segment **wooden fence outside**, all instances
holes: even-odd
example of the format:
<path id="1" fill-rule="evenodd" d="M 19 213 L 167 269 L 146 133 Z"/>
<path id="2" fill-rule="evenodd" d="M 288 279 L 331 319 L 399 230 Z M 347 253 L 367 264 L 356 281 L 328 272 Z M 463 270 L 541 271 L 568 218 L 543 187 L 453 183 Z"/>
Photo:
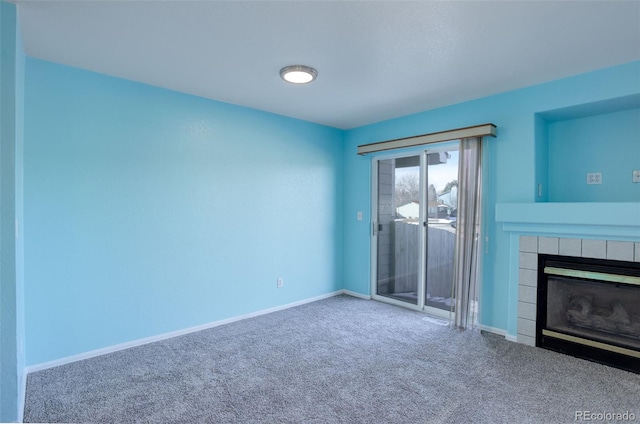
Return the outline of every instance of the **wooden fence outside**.
<path id="1" fill-rule="evenodd" d="M 455 229 L 448 224 L 428 225 L 427 234 L 427 291 L 430 297 L 442 297 L 447 298 L 451 297 L 453 274 L 455 237 Z M 406 220 L 394 222 L 395 279 L 393 287 L 389 287 L 391 293 L 401 293 L 412 292 L 416 290 L 418 280 L 420 229 L 418 222 Z"/>

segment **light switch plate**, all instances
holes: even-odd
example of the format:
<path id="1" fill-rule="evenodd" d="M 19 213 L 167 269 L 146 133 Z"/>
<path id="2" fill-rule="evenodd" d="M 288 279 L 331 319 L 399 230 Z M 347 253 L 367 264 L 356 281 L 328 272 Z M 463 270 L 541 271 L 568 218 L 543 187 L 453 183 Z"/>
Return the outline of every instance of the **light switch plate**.
<path id="1" fill-rule="evenodd" d="M 632 182 L 635 183 L 640 183 L 640 170 L 633 170 L 632 173 Z"/>

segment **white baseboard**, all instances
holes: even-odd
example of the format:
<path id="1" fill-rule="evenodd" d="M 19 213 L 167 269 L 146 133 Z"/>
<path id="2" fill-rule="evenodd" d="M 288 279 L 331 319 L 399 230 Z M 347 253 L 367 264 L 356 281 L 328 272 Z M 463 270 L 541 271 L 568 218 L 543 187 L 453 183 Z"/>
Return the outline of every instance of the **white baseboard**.
<path id="1" fill-rule="evenodd" d="M 517 335 L 508 334 L 508 333 L 505 335 L 505 339 L 512 342 L 517 342 Z"/>
<path id="2" fill-rule="evenodd" d="M 346 290 L 342 290 L 343 294 L 367 300 L 371 300 L 371 296 L 370 295 L 366 295 L 348 290 L 344 289 Z"/>
<path id="3" fill-rule="evenodd" d="M 51 368 L 111 353 L 126 349 L 196 332 L 239 321 L 287 309 L 328 298 L 343 294 L 344 290 L 339 290 L 334 292 L 271 308 L 265 309 L 250 313 L 213 322 L 175 331 L 165 333 L 158 335 L 131 341 L 94 350 L 38 364 L 27 366 L 25 370 L 26 374 Z"/>
<path id="4" fill-rule="evenodd" d="M 481 330 L 493 333 L 502 336 L 507 340 L 513 342 L 517 342 L 517 337 L 518 336 L 509 334 L 506 330 L 501 329 L 480 324 L 476 327 Z"/>
<path id="5" fill-rule="evenodd" d="M 506 338 L 508 337 L 507 331 L 505 330 L 481 324 L 478 324 L 477 327 L 478 329 L 492 333 L 502 336 Z"/>

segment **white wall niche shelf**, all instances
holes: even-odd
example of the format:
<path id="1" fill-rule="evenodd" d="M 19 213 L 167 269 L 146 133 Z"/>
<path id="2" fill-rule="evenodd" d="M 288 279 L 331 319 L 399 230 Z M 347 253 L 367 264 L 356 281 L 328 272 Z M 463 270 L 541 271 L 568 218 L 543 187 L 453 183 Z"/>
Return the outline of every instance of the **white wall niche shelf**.
<path id="1" fill-rule="evenodd" d="M 613 238 L 620 240 L 636 241 L 640 239 L 640 202 L 532 202 L 530 203 L 500 203 L 496 205 L 496 222 L 500 223 L 504 231 L 528 234 L 574 237 Z"/>

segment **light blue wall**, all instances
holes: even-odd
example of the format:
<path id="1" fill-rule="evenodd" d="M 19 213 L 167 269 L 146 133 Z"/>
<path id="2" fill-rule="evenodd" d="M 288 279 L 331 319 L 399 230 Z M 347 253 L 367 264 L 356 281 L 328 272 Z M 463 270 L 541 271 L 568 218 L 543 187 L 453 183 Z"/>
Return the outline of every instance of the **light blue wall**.
<path id="1" fill-rule="evenodd" d="M 537 200 L 537 185 L 540 181 L 546 185 L 548 164 L 538 163 L 548 157 L 547 147 L 536 142 L 540 140 L 540 129 L 544 124 L 536 113 L 640 94 L 640 61 L 463 103 L 378 123 L 348 131 L 345 140 L 345 258 L 344 284 L 346 289 L 365 294 L 370 294 L 370 257 L 369 232 L 371 219 L 370 208 L 370 184 L 371 158 L 356 155 L 357 145 L 491 122 L 498 126 L 498 138 L 487 140 L 485 158 L 486 171 L 484 184 L 486 233 L 483 262 L 483 285 L 481 295 L 481 322 L 485 325 L 508 331 L 511 336 L 516 334 L 517 282 L 510 273 L 513 257 L 509 235 L 495 224 L 495 203 L 533 202 Z M 358 210 L 365 211 L 365 219 L 361 222 L 354 220 Z"/>
<path id="2" fill-rule="evenodd" d="M 535 200 L 539 202 L 547 202 L 549 199 L 549 126 L 547 120 L 543 118 L 540 114 L 536 114 L 535 119 L 535 138 L 534 142 L 535 146 L 535 161 L 536 167 L 535 171 L 536 175 L 536 194 Z"/>
<path id="3" fill-rule="evenodd" d="M 18 420 L 22 419 L 25 397 L 24 389 L 26 385 L 24 338 L 25 334 L 24 323 L 24 208 L 23 200 L 24 194 L 23 186 L 24 154 L 24 90 L 25 58 L 20 28 L 19 20 L 18 18 L 16 33 L 16 121 L 15 164 L 15 207 L 16 229 L 16 318 L 18 391 Z"/>
<path id="4" fill-rule="evenodd" d="M 640 94 L 640 62 L 624 65 L 349 130 L 345 132 L 270 114 L 215 102 L 28 58 L 26 67 L 25 168 L 25 253 L 27 365 L 36 364 L 86 351 L 230 317 L 343 289 L 370 294 L 370 204 L 371 158 L 356 155 L 356 145 L 489 122 L 498 125 L 498 137 L 485 143 L 485 207 L 486 237 L 483 250 L 482 324 L 515 333 L 517 292 L 513 271 L 512 237 L 495 224 L 495 204 L 547 200 L 556 177 L 550 169 L 550 127 L 540 113 Z M 275 289 L 275 278 L 285 278 L 285 288 Z M 537 197 L 537 183 L 544 184 L 543 198 Z M 365 213 L 363 221 L 356 221 L 357 211 Z"/>
<path id="5" fill-rule="evenodd" d="M 552 122 L 548 123 L 549 141 L 549 177 L 553 184 L 549 187 L 550 201 L 571 202 L 621 202 L 640 201 L 640 183 L 632 183 L 632 170 L 640 170 L 640 108 L 586 117 Z M 586 185 L 586 174 L 590 172 L 602 172 L 602 185 Z M 615 211 L 611 211 L 611 217 L 615 216 Z"/>
<path id="6" fill-rule="evenodd" d="M 21 146 L 23 57 L 19 37 L 16 30 L 16 5 L 0 2 L 0 421 L 7 422 L 19 419 L 20 394 L 23 375 L 23 356 L 21 347 L 23 332 L 21 264 L 16 265 L 22 259 L 16 238 L 16 218 L 21 219 L 19 183 L 17 175 L 22 167 L 16 160 Z"/>
<path id="7" fill-rule="evenodd" d="M 326 294 L 342 288 L 342 228 L 343 132 L 332 128 L 182 94 L 29 58 L 26 63 L 24 181 L 25 241 L 26 363 L 31 365 L 145 337 L 178 330 Z M 276 278 L 284 277 L 284 288 L 276 288 Z"/>

